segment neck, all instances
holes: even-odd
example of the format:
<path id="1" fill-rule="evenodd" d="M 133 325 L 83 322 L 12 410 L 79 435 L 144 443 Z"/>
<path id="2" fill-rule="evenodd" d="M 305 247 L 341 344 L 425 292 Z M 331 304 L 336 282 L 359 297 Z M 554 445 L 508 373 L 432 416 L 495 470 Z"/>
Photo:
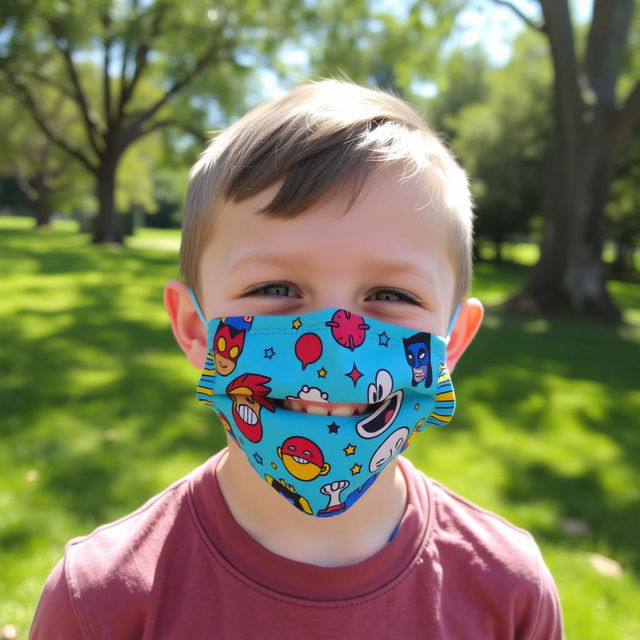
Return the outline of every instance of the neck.
<path id="1" fill-rule="evenodd" d="M 234 442 L 230 442 L 227 453 L 219 463 L 216 472 L 222 494 L 233 517 L 243 529 L 265 548 L 286 558 L 320 566 L 344 566 L 358 563 L 380 551 L 388 542 L 404 513 L 406 498 L 406 482 L 394 459 L 362 498 L 343 514 L 327 518 L 322 518 L 305 515 L 289 504 L 256 474 L 243 453 Z"/>

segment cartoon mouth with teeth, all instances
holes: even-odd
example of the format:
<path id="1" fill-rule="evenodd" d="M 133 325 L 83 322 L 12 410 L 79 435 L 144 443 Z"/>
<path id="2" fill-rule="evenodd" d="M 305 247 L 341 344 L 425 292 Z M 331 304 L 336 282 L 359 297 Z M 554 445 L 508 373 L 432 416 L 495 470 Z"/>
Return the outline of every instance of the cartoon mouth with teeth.
<path id="1" fill-rule="evenodd" d="M 271 390 L 266 384 L 270 378 L 256 374 L 244 374 L 231 382 L 227 387 L 226 392 L 232 399 L 232 417 L 239 431 L 250 441 L 256 443 L 262 439 L 263 430 L 260 415 L 262 407 L 274 413 L 275 408 L 271 400 L 267 397 Z"/>
<path id="2" fill-rule="evenodd" d="M 357 423 L 356 428 L 358 434 L 364 438 L 373 438 L 378 436 L 389 428 L 397 416 L 402 402 L 403 394 L 401 390 L 392 393 L 393 381 L 389 371 L 382 369 L 377 372 L 375 382 L 368 386 L 368 398 L 369 404 L 376 405 L 374 411 Z"/>
<path id="3" fill-rule="evenodd" d="M 326 475 L 330 469 L 330 465 L 325 463 L 323 454 L 319 447 L 309 439 L 299 436 L 294 436 L 287 439 L 283 442 L 282 446 L 277 448 L 277 452 L 288 472 L 296 478 L 305 481 L 311 481 L 321 475 Z"/>

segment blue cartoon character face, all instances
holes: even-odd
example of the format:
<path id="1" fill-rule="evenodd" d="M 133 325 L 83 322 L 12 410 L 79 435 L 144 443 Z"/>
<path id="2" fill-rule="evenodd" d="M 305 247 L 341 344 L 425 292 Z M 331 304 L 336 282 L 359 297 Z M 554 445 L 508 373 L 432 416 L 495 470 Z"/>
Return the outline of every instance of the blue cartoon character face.
<path id="1" fill-rule="evenodd" d="M 424 332 L 420 332 L 407 339 L 403 338 L 403 342 L 406 358 L 409 365 L 412 369 L 412 386 L 416 386 L 424 382 L 424 387 L 429 387 L 432 382 L 432 370 L 430 358 L 430 335 Z"/>

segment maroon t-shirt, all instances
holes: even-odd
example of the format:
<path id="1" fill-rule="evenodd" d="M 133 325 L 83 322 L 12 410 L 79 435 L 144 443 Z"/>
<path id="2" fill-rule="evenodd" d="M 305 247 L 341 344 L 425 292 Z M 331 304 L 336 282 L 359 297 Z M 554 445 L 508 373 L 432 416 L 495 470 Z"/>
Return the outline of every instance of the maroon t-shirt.
<path id="1" fill-rule="evenodd" d="M 530 534 L 465 500 L 418 472 L 408 460 L 399 458 L 408 486 L 407 507 L 396 536 L 378 553 L 357 565 L 327 568 L 293 561 L 272 553 L 255 541 L 235 522 L 224 501 L 214 473 L 219 454 L 133 513 L 68 544 L 63 558 L 48 578 L 31 630 L 31 640 L 73 640 L 81 638 L 101 640 L 154 639 L 158 640 L 332 638 L 527 639 L 558 640 L 562 638 L 560 609 L 554 583 Z"/>

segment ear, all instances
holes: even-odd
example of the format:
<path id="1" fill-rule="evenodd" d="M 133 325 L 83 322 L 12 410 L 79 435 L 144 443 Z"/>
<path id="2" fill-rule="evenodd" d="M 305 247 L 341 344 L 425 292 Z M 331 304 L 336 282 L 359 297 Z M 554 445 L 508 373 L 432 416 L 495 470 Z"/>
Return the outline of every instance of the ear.
<path id="1" fill-rule="evenodd" d="M 207 351 L 206 327 L 199 318 L 189 294 L 189 287 L 183 282 L 175 279 L 168 281 L 164 288 L 164 304 L 170 319 L 175 338 L 191 363 L 195 368 L 202 369 L 204 365 Z"/>
<path id="2" fill-rule="evenodd" d="M 456 322 L 451 334 L 447 349 L 447 366 L 450 372 L 454 369 L 458 361 L 475 336 L 482 322 L 484 311 L 482 304 L 477 298 L 470 298 L 465 300 L 461 303 L 460 308 Z"/>

